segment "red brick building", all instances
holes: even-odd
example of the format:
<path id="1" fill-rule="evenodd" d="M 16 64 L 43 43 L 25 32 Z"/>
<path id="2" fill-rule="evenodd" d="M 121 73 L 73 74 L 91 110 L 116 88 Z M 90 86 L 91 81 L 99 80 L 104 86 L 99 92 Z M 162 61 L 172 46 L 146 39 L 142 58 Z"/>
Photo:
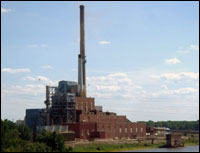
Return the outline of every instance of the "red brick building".
<path id="1" fill-rule="evenodd" d="M 103 112 L 96 109 L 95 106 L 94 98 L 76 97 L 76 123 L 64 124 L 69 127 L 69 130 L 74 131 L 75 131 L 76 135 L 76 138 L 82 139 L 101 138 L 126 138 L 145 137 L 146 135 L 146 124 L 144 123 L 134 123 L 130 121 L 125 117 L 127 116 L 119 116 L 115 114 L 117 113 L 107 112 Z"/>

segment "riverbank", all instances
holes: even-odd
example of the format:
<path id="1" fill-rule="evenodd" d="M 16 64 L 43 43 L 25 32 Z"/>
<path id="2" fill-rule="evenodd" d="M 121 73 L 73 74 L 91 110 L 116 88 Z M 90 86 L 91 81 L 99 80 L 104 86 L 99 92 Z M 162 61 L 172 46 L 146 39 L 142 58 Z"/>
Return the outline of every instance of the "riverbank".
<path id="1" fill-rule="evenodd" d="M 153 149 L 159 148 L 164 145 L 167 144 L 163 142 L 161 143 L 154 144 L 148 143 L 143 143 L 127 144 L 91 144 L 80 146 L 71 147 L 70 150 L 72 152 L 114 152 L 127 151 L 132 150 L 132 151 L 136 150 L 140 150 Z M 195 146 L 199 144 L 200 143 L 192 142 L 187 142 L 186 141 L 185 146 Z"/>
<path id="2" fill-rule="evenodd" d="M 135 144 L 119 144 L 121 145 L 117 144 L 94 144 L 90 145 L 92 144 L 85 146 L 78 146 L 71 148 L 71 151 L 74 152 L 112 152 L 129 150 L 133 150 L 148 149 L 158 148 L 166 143 L 155 144 L 139 143 Z"/>
<path id="3" fill-rule="evenodd" d="M 175 148 L 160 148 L 150 149 L 138 150 L 134 150 L 122 151 L 125 152 L 199 152 L 199 145 L 195 146 L 187 146 Z"/>

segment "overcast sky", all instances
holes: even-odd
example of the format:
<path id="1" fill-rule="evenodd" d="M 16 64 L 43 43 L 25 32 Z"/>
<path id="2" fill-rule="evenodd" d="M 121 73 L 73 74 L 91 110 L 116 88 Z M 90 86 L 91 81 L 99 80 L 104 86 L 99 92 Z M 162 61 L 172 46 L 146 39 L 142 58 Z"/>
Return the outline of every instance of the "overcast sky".
<path id="1" fill-rule="evenodd" d="M 32 108 L 44 108 L 45 92 L 45 85 L 57 85 L 59 80 L 77 81 L 77 74 L 79 46 L 79 4 L 85 5 L 85 25 L 86 53 L 87 95 L 95 98 L 96 105 L 102 105 L 104 111 L 108 111 L 115 112 L 120 115 L 127 115 L 128 119 L 133 121 L 164 120 L 195 120 L 199 119 L 199 2 L 1 2 L 1 82 L 1 118 L 12 120 L 23 119 L 25 115 L 25 109 Z"/>

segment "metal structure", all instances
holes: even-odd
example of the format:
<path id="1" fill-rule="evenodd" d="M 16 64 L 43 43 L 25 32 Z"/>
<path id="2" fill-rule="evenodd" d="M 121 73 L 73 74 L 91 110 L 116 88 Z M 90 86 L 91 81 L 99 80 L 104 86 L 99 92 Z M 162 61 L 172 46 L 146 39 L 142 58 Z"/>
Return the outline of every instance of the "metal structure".
<path id="1" fill-rule="evenodd" d="M 44 125 L 50 125 L 50 107 L 52 103 L 52 101 L 51 97 L 56 93 L 57 87 L 54 87 L 46 86 L 46 99 L 44 103 L 46 104 L 46 124 Z"/>
<path id="2" fill-rule="evenodd" d="M 70 123 L 74 123 L 76 120 L 76 106 L 75 97 L 78 91 L 78 86 L 76 82 L 66 81 L 60 81 L 58 87 L 54 87 L 46 86 L 46 98 L 45 102 L 46 106 L 46 125 L 52 125 Z"/>
<path id="3" fill-rule="evenodd" d="M 52 105 L 50 109 L 50 118 L 51 124 L 57 124 L 72 123 L 76 121 L 76 109 L 75 94 L 73 93 L 56 93 L 56 94 L 52 96 Z"/>

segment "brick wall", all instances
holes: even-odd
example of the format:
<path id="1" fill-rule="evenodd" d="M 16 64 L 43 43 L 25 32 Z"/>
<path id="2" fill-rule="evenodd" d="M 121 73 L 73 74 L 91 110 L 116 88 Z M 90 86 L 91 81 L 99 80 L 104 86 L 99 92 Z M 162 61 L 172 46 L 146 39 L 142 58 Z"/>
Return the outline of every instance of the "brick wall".
<path id="1" fill-rule="evenodd" d="M 76 103 L 76 109 L 78 110 L 82 110 L 83 113 L 87 113 L 93 110 L 95 110 L 94 98 L 90 98 L 80 97 L 75 97 Z"/>
<path id="2" fill-rule="evenodd" d="M 116 137 L 121 138 L 146 137 L 146 124 L 144 123 L 133 123 L 127 120 L 126 116 L 119 116 L 114 113 L 106 112 L 100 112 L 96 110 L 95 109 L 95 105 L 94 98 L 76 97 L 77 118 L 77 121 L 79 125 L 77 134 L 78 132 L 77 138 L 85 139 L 89 139 L 91 137 L 98 137 L 96 136 L 103 138 L 112 138 Z M 89 124 L 89 123 L 93 123 L 94 124 Z M 76 128 L 78 127 L 73 127 Z"/>
<path id="3" fill-rule="evenodd" d="M 96 123 L 72 123 L 70 124 L 65 124 L 65 126 L 68 126 L 69 131 L 74 131 L 76 135 L 76 138 L 83 139 L 90 139 L 90 137 L 91 133 L 96 132 L 97 132 Z"/>

